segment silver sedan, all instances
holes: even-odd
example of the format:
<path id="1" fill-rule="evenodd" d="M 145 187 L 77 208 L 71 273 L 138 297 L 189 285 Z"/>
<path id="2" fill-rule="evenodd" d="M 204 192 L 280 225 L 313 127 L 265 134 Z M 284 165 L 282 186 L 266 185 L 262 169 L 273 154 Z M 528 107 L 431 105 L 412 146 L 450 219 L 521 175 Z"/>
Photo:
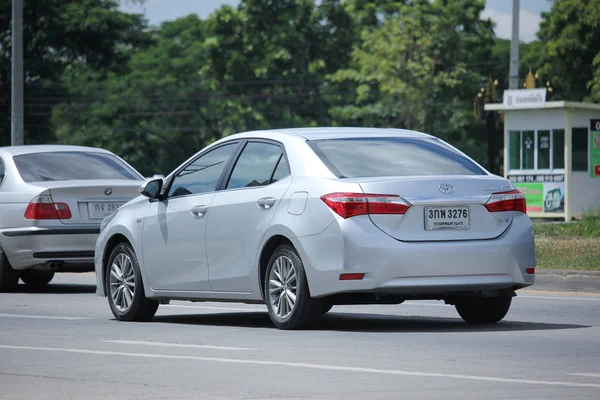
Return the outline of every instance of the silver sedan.
<path id="1" fill-rule="evenodd" d="M 96 247 L 97 295 L 106 296 L 114 316 L 120 320 L 150 320 L 160 305 L 171 300 L 265 302 L 274 325 L 281 329 L 295 329 L 309 325 L 336 304 L 399 304 L 406 300 L 439 299 L 454 305 L 462 318 L 470 323 L 496 323 L 506 316 L 516 290 L 533 285 L 536 264 L 532 224 L 525 212 L 525 198 L 506 179 L 493 175 L 457 149 L 434 136 L 412 131 L 381 129 L 317 128 L 248 132 L 227 137 L 198 152 L 163 180 L 148 181 L 139 197 L 105 219 Z"/>
<path id="2" fill-rule="evenodd" d="M 0 147 L 0 291 L 12 290 L 20 279 L 27 284 L 45 284 L 51 281 L 55 272 L 82 272 L 94 270 L 94 248 L 102 220 L 123 204 L 139 195 L 139 188 L 146 181 L 139 173 L 119 157 L 105 150 L 85 147 L 52 145 Z"/>

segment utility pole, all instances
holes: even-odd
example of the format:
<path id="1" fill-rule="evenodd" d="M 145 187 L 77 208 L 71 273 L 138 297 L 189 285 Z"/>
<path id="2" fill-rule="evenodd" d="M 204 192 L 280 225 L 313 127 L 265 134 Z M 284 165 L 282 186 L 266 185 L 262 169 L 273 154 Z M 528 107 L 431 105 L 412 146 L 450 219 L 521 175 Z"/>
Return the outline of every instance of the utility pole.
<path id="1" fill-rule="evenodd" d="M 518 89 L 519 83 L 519 24 L 520 4 L 520 0 L 513 0 L 512 25 L 511 50 L 510 53 L 510 70 L 509 89 Z"/>
<path id="2" fill-rule="evenodd" d="M 11 109 L 11 144 L 14 146 L 24 144 L 24 84 L 23 61 L 23 11 L 22 0 L 12 0 L 12 51 L 11 68 L 12 72 Z"/>

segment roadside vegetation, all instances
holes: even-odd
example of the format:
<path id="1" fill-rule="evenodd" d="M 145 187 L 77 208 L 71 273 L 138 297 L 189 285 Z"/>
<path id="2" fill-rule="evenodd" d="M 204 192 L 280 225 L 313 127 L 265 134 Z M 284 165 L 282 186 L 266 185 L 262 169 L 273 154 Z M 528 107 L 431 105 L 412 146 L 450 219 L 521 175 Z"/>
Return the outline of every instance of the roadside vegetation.
<path id="1" fill-rule="evenodd" d="M 542 269 L 558 269 L 591 270 L 600 271 L 600 213 L 585 215 L 581 220 L 568 223 L 534 222 L 534 227 L 536 246 L 537 268 Z"/>

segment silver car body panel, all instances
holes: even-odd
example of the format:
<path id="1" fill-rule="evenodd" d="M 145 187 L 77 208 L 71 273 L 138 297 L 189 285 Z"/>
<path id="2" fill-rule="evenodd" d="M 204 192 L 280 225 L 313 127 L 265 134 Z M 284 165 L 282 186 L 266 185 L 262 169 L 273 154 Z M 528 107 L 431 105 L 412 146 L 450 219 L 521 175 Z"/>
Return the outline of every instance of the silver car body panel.
<path id="1" fill-rule="evenodd" d="M 30 268 L 44 270 L 51 268 L 50 263 L 55 261 L 63 264 L 65 270 L 93 270 L 94 249 L 98 236 L 102 219 L 92 219 L 88 213 L 88 204 L 124 204 L 139 195 L 139 187 L 145 182 L 141 174 L 139 180 L 82 180 L 26 182 L 22 179 L 12 157 L 29 154 L 60 152 L 80 152 L 106 154 L 116 157 L 126 164 L 122 159 L 110 152 L 102 149 L 78 146 L 52 145 L 0 147 L 0 155 L 6 173 L 0 187 L 0 249 L 7 257 L 13 269 L 20 270 Z M 70 220 L 26 220 L 24 214 L 30 202 L 37 196 L 50 196 L 54 202 L 63 202 L 69 205 L 72 216 Z M 110 195 L 105 194 L 106 189 L 110 187 Z"/>
<path id="2" fill-rule="evenodd" d="M 101 233 L 97 242 L 95 258 L 98 295 L 105 296 L 104 269 L 112 244 L 125 237 L 139 257 L 146 296 L 159 299 L 208 300 L 259 302 L 263 300 L 260 265 L 262 251 L 272 238 L 283 237 L 292 243 L 303 260 L 312 297 L 358 292 L 380 292 L 412 295 L 453 293 L 462 291 L 516 289 L 533 285 L 535 276 L 526 273 L 526 268 L 536 267 L 532 223 L 527 215 L 517 212 L 488 213 L 483 206 L 493 191 L 514 189 L 508 180 L 485 172 L 476 176 L 338 179 L 307 144 L 307 140 L 372 136 L 407 137 L 437 139 L 422 133 L 402 130 L 346 128 L 312 128 L 249 132 L 225 137 L 187 160 L 227 141 L 246 139 L 273 139 L 285 146 L 291 173 L 290 177 L 267 186 L 201 194 L 180 199 L 182 220 L 173 223 L 160 217 L 160 202 L 140 197 L 121 208 Z M 334 213 L 320 198 L 324 194 L 336 192 L 358 193 L 367 192 L 387 193 L 395 188 L 414 206 L 403 216 L 363 215 L 345 219 Z M 467 204 L 475 210 L 479 225 L 468 231 L 424 231 L 423 226 L 423 206 L 445 204 Z M 264 196 L 278 199 L 268 212 L 257 208 L 253 203 Z M 206 218 L 196 220 L 189 212 L 191 207 L 206 205 Z M 365 272 L 365 279 L 340 281 L 340 273 Z M 445 196 L 436 186 L 451 182 L 457 189 L 455 193 Z M 473 160 L 446 143 L 442 143 L 476 164 Z M 164 178 L 167 183 L 177 171 Z"/>

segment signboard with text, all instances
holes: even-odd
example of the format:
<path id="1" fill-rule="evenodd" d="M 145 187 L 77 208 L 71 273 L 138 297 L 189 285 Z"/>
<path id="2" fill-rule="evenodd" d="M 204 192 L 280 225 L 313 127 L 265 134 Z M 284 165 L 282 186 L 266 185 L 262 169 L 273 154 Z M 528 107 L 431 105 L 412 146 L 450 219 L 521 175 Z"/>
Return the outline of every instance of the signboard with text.
<path id="1" fill-rule="evenodd" d="M 505 90 L 503 94 L 503 103 L 504 109 L 523 109 L 544 108 L 546 97 L 546 89 L 522 89 L 520 90 Z"/>
<path id="2" fill-rule="evenodd" d="M 527 212 L 560 213 L 564 212 L 565 187 L 564 182 L 564 174 L 531 174 L 529 175 L 509 175 L 508 179 L 512 182 L 516 189 L 520 190 L 525 195 Z"/>
<path id="3" fill-rule="evenodd" d="M 600 119 L 591 119 L 590 131 L 589 140 L 590 140 L 589 147 L 590 173 L 591 178 L 600 178 Z"/>

